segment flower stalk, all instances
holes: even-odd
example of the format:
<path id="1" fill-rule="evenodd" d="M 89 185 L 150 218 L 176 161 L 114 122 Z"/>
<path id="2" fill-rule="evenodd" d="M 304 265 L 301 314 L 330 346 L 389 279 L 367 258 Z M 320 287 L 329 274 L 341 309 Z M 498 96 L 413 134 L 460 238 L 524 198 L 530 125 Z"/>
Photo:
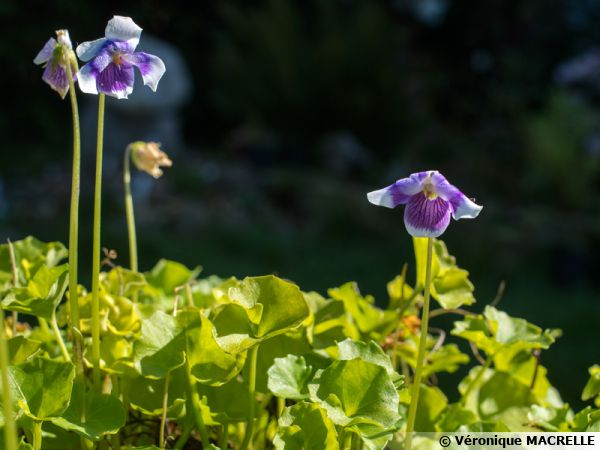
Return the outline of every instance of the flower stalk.
<path id="1" fill-rule="evenodd" d="M 95 187 L 94 198 L 93 234 L 92 265 L 92 357 L 93 373 L 93 385 L 97 392 L 101 391 L 100 359 L 100 328 L 99 305 L 99 285 L 101 241 L 101 203 L 103 148 L 104 117 L 105 101 L 105 95 L 101 93 L 98 98 L 98 119 L 97 138 L 96 161 Z"/>
<path id="2" fill-rule="evenodd" d="M 7 239 L 7 242 L 9 251 L 10 263 L 12 278 L 12 283 L 14 288 L 18 288 L 18 274 L 16 264 L 16 260 L 14 250 L 14 248 L 10 239 Z M 11 329 L 12 333 L 12 337 L 14 337 L 17 331 L 18 313 L 17 311 L 12 311 L 12 325 Z"/>
<path id="3" fill-rule="evenodd" d="M 134 272 L 138 272 L 137 242 L 135 222 L 134 210 L 131 186 L 131 145 L 128 145 L 125 151 L 124 162 L 124 172 L 123 176 L 125 196 L 125 203 L 129 245 L 130 269 Z"/>
<path id="4" fill-rule="evenodd" d="M 426 272 L 424 291 L 424 298 L 421 319 L 421 327 L 416 366 L 411 393 L 411 401 L 407 420 L 405 449 L 410 450 L 412 443 L 412 434 L 414 427 L 416 416 L 421 384 L 424 360 L 425 358 L 429 316 L 430 291 L 432 267 L 433 238 L 429 236 L 427 247 Z"/>
<path id="5" fill-rule="evenodd" d="M 80 138 L 80 127 L 77 98 L 72 72 L 71 61 L 69 61 L 66 72 L 68 80 L 71 106 L 73 131 L 73 150 L 72 173 L 72 181 L 70 205 L 69 248 L 69 304 L 70 324 L 72 328 L 80 329 L 80 318 L 78 300 L 78 231 L 80 184 L 81 151 Z M 72 336 L 74 345 L 80 348 L 81 343 L 78 337 L 78 333 L 72 332 Z"/>
<path id="6" fill-rule="evenodd" d="M 3 405 L 4 427 L 4 447 L 7 450 L 18 450 L 16 426 L 14 418 L 9 379 L 8 367 L 9 363 L 8 347 L 6 339 L 6 336 L 4 311 L 0 308 L 0 321 L 2 324 L 2 328 L 0 331 L 0 371 L 2 382 L 2 397 Z"/>
<path id="7" fill-rule="evenodd" d="M 250 349 L 250 357 L 248 371 L 248 391 L 249 401 L 248 420 L 243 441 L 240 447 L 241 450 L 246 450 L 252 440 L 254 431 L 255 411 L 255 394 L 256 384 L 257 362 L 258 349 L 259 345 L 256 345 Z"/>

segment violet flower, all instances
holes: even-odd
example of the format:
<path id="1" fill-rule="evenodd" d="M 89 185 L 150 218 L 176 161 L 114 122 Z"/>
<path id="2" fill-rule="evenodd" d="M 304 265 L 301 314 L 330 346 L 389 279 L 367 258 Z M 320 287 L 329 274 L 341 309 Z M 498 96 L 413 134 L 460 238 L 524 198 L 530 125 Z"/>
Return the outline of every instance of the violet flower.
<path id="1" fill-rule="evenodd" d="M 438 237 L 445 231 L 449 224 L 451 215 L 455 220 L 466 218 L 473 218 L 477 217 L 482 208 L 464 195 L 460 190 L 448 182 L 444 176 L 437 171 L 423 171 L 399 180 L 387 187 L 367 194 L 368 200 L 375 205 L 392 208 L 405 203 L 404 222 L 408 233 L 415 237 Z"/>
<path id="2" fill-rule="evenodd" d="M 130 17 L 114 16 L 108 23 L 105 30 L 105 38 L 85 42 L 79 45 L 76 50 L 77 54 L 82 61 L 87 62 L 81 69 L 79 73 L 79 86 L 83 92 L 93 94 L 101 93 L 118 98 L 126 98 L 132 93 L 134 84 L 134 66 L 138 68 L 145 84 L 155 92 L 159 81 L 165 71 L 165 65 L 159 57 L 142 52 L 133 52 L 138 44 L 142 30 Z"/>
<path id="3" fill-rule="evenodd" d="M 70 64 L 74 80 L 76 78 L 77 68 L 77 62 L 72 47 L 71 41 L 67 30 L 56 30 L 57 39 L 50 38 L 46 43 L 42 49 L 33 60 L 34 64 L 39 65 L 45 64 L 42 79 L 64 99 L 69 89 L 69 83 L 66 70 Z"/>

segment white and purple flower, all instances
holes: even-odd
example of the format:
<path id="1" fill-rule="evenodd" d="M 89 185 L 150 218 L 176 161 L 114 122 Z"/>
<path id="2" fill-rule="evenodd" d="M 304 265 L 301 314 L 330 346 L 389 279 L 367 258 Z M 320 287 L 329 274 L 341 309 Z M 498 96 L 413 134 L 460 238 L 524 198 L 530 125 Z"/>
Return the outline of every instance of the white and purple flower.
<path id="1" fill-rule="evenodd" d="M 76 78 L 77 68 L 77 64 L 75 56 L 73 52 L 70 38 L 67 30 L 56 30 L 57 39 L 50 38 L 35 58 L 33 62 L 37 65 L 45 64 L 42 79 L 64 99 L 69 89 L 69 84 L 67 74 L 67 67 L 70 65 L 74 80 Z"/>
<path id="2" fill-rule="evenodd" d="M 368 200 L 375 205 L 392 208 L 405 203 L 404 221 L 408 232 L 415 237 L 438 237 L 445 231 L 449 224 L 451 215 L 455 220 L 477 217 L 482 208 L 464 195 L 460 190 L 448 182 L 444 176 L 437 171 L 426 171 L 413 174 L 406 178 L 400 179 L 388 187 L 367 193 Z"/>
<path id="3" fill-rule="evenodd" d="M 105 30 L 105 38 L 85 42 L 79 45 L 76 50 L 77 54 L 82 61 L 87 62 L 81 69 L 79 73 L 79 86 L 83 92 L 93 94 L 101 93 L 118 98 L 126 98 L 132 93 L 134 84 L 134 66 L 138 68 L 145 84 L 155 92 L 159 81 L 165 72 L 165 66 L 162 60 L 158 57 L 147 53 L 134 51 L 138 44 L 142 30 L 130 17 L 114 16 L 108 23 Z"/>

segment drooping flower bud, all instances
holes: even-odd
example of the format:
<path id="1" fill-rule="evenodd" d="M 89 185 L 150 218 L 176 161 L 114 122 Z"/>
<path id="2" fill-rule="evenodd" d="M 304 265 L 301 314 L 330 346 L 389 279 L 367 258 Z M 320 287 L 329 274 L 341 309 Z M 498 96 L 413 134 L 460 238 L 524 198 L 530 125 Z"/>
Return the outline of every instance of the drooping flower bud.
<path id="1" fill-rule="evenodd" d="M 131 153 L 132 160 L 138 169 L 147 173 L 157 179 L 164 173 L 159 167 L 172 167 L 172 162 L 166 153 L 160 149 L 160 143 L 152 142 L 137 141 L 128 145 Z"/>

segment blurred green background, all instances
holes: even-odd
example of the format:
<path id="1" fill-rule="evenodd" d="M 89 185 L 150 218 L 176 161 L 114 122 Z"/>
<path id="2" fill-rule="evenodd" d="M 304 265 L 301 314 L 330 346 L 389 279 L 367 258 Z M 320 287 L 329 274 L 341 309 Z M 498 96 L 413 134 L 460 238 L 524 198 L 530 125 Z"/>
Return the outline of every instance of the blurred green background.
<path id="1" fill-rule="evenodd" d="M 41 239 L 67 241 L 71 142 L 70 107 L 40 80 L 41 70 L 31 60 L 56 28 L 69 27 L 74 44 L 101 37 L 106 21 L 114 14 L 132 16 L 147 34 L 173 44 L 185 58 L 194 91 L 177 116 L 182 126 L 182 144 L 167 149 L 175 163 L 157 183 L 142 174 L 134 181 L 141 267 L 148 270 L 160 256 L 204 267 L 205 274 L 240 276 L 273 273 L 297 281 L 304 290 L 324 290 L 355 279 L 364 293 L 372 293 L 384 305 L 386 282 L 399 272 L 405 260 L 412 264 L 412 243 L 403 226 L 402 211 L 369 206 L 364 194 L 416 171 L 436 168 L 485 207 L 479 219 L 452 224 L 443 238 L 476 285 L 477 311 L 492 300 L 502 279 L 507 286 L 499 308 L 544 327 L 561 327 L 566 334 L 540 358 L 549 369 L 549 378 L 574 407 L 582 406 L 579 397 L 590 365 L 600 362 L 599 254 L 600 250 L 600 27 L 600 2 L 589 0 L 496 0 L 474 1 L 436 0 L 222 0 L 195 2 L 146 0 L 125 2 L 81 0 L 37 1 L 2 1 L 3 37 L 0 44 L 4 80 L 0 130 L 3 147 L 0 158 L 0 238 L 18 239 L 32 233 Z M 118 263 L 128 264 L 120 166 L 123 148 L 107 148 L 102 244 L 119 252 Z M 90 271 L 93 153 L 85 152 L 81 203 L 81 269 L 86 282 Z M 462 373 L 440 378 L 443 388 L 457 382 Z M 83 108 L 93 112 L 93 99 L 79 96 Z M 439 326 L 450 326 L 451 320 L 435 319 Z"/>

